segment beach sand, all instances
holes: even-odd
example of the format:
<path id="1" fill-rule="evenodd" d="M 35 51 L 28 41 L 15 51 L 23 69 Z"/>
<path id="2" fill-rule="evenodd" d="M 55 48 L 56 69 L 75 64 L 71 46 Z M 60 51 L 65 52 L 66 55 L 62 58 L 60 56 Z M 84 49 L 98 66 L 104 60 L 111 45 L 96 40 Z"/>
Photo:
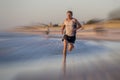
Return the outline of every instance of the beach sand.
<path id="1" fill-rule="evenodd" d="M 98 23 L 90 24 L 86 24 L 82 25 L 83 29 L 84 30 L 78 30 L 77 33 L 77 39 L 90 40 L 103 40 L 116 41 L 120 41 L 120 35 L 119 37 L 120 33 L 120 20 L 108 20 Z M 62 38 L 61 32 L 61 28 L 60 26 L 54 27 L 48 27 L 44 26 L 44 28 L 42 25 L 42 28 L 39 24 L 38 26 L 27 26 L 19 27 L 14 29 L 8 30 L 11 32 L 21 32 L 19 33 L 23 32 L 21 33 L 31 34 L 40 35 L 44 35 L 48 34 L 47 36 L 55 38 Z M 102 29 L 100 30 L 94 30 L 97 28 Z"/>

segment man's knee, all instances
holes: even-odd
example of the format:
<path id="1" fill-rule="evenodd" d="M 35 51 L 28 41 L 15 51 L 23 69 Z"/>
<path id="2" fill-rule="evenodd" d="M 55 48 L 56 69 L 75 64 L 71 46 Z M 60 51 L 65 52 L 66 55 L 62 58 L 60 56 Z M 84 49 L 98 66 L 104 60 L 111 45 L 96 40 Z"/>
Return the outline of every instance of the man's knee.
<path id="1" fill-rule="evenodd" d="M 70 47 L 74 47 L 74 43 L 73 45 L 71 42 Z"/>
<path id="2" fill-rule="evenodd" d="M 64 47 L 68 46 L 67 45 L 67 41 L 65 39 L 64 41 Z"/>
<path id="3" fill-rule="evenodd" d="M 69 44 L 69 46 L 68 50 L 71 51 L 73 51 L 71 50 L 75 47 L 74 46 L 73 44 Z"/>

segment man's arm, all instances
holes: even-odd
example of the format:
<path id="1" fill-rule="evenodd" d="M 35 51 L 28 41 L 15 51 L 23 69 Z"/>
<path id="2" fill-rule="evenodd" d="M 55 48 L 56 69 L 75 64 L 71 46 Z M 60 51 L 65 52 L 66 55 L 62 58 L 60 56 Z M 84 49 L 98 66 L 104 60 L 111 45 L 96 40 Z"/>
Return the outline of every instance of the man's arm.
<path id="1" fill-rule="evenodd" d="M 65 25 L 63 24 L 62 23 L 61 30 L 62 36 L 64 33 Z"/>
<path id="2" fill-rule="evenodd" d="M 78 20 L 76 18 L 75 20 L 78 26 L 76 29 L 77 30 L 81 28 L 82 28 L 82 26 Z"/>

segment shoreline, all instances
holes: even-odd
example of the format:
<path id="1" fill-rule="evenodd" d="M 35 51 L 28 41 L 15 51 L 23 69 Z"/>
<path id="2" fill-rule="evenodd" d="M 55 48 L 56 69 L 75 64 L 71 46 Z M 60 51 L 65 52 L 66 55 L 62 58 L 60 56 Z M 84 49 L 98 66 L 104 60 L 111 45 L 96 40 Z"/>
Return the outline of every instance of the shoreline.
<path id="1" fill-rule="evenodd" d="M 80 39 L 83 40 L 98 40 L 113 41 L 120 41 L 120 35 L 119 37 L 120 31 L 120 30 L 117 29 L 117 33 L 116 31 L 111 31 L 113 30 L 106 32 L 108 33 L 100 34 L 100 35 L 93 31 L 87 31 L 89 32 L 85 31 L 78 31 L 77 35 L 77 39 L 80 40 Z M 46 37 L 46 36 L 49 38 L 62 38 L 63 34 L 62 36 L 60 31 L 50 31 L 48 35 L 46 33 L 46 31 L 8 31 L 10 32 L 21 33 L 31 35 L 36 35 L 40 36 L 38 35 L 42 36 Z"/>

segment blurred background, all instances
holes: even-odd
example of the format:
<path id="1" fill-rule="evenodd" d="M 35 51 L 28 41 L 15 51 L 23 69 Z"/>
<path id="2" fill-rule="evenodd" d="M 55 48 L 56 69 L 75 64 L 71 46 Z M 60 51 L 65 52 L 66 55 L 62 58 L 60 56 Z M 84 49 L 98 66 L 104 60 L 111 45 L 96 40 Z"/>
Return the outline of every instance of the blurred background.
<path id="1" fill-rule="evenodd" d="M 60 1 L 52 0 L 51 1 L 45 0 L 9 0 L 11 1 L 5 0 L 0 0 L 0 80 L 120 80 L 120 75 L 119 77 L 120 69 L 120 58 L 119 60 L 120 54 L 119 52 L 120 48 L 120 9 L 119 0 L 90 0 L 92 1 L 85 0 L 81 0 L 77 1 L 77 0 L 72 1 L 68 0 L 58 0 Z M 66 17 L 66 11 L 69 10 L 73 11 L 73 15 L 81 24 L 83 29 L 77 30 L 77 39 L 75 45 L 75 49 L 71 52 L 67 52 L 67 62 L 62 62 L 63 57 L 62 54 L 63 46 L 62 39 L 63 35 L 61 33 L 61 26 L 63 22 Z"/>

